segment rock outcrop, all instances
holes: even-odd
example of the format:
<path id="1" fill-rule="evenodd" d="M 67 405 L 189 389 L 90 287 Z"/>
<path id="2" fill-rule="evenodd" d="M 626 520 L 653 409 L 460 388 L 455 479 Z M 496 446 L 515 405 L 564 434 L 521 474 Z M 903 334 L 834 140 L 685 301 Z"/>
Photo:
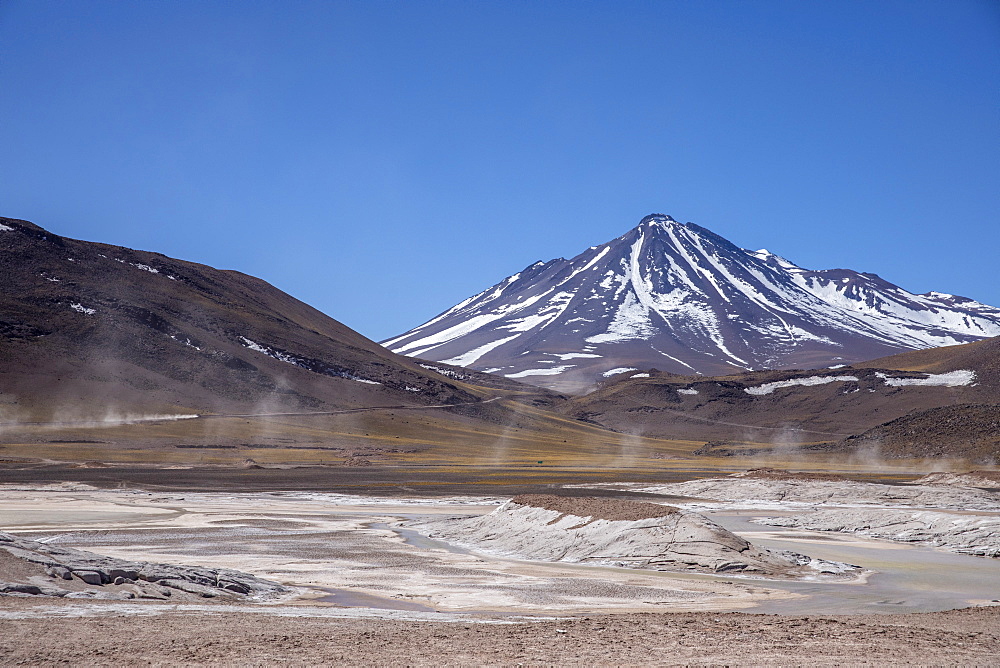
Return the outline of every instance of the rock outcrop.
<path id="1" fill-rule="evenodd" d="M 112 599 L 151 599 L 182 598 L 265 599 L 274 598 L 290 591 L 281 585 L 236 570 L 129 561 L 27 539 L 0 532 L 0 576 L 0 595 L 22 595 Z M 7 582 L 2 579 L 15 579 L 20 581 Z"/>

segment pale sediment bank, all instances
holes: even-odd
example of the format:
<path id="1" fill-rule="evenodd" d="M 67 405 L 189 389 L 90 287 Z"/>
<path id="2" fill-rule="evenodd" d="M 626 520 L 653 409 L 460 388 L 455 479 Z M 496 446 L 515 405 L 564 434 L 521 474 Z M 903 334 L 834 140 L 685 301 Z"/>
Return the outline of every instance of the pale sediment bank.
<path id="1" fill-rule="evenodd" d="M 399 526 L 406 520 L 428 521 L 440 516 L 485 514 L 496 508 L 492 499 L 446 498 L 433 500 L 379 499 L 310 493 L 219 494 L 143 492 L 139 490 L 51 489 L 37 490 L 0 490 L 0 527 L 18 537 L 43 539 L 50 545 L 77 548 L 119 559 L 236 570 L 302 590 L 302 604 L 464 613 L 555 614 L 673 610 L 744 610 L 763 600 L 793 598 L 797 595 L 758 584 L 716 580 L 678 580 L 655 573 L 499 558 L 429 541 L 419 541 Z"/>
<path id="2" fill-rule="evenodd" d="M 432 537 L 505 556 L 542 561 L 592 564 L 661 571 L 724 573 L 781 578 L 840 578 L 861 576 L 863 569 L 848 564 L 819 560 L 797 553 L 760 548 L 730 532 L 702 515 L 663 505 L 611 499 L 558 497 L 545 495 L 524 495 L 514 498 L 487 515 L 464 518 L 441 519 L 412 525 Z"/>
<path id="3" fill-rule="evenodd" d="M 660 485 L 615 484 L 603 487 L 690 497 L 681 507 L 704 511 L 719 511 L 749 509 L 761 513 L 755 521 L 759 524 L 856 535 L 898 542 L 919 544 L 982 557 L 1000 557 L 1000 472 L 980 471 L 965 474 L 945 473 L 930 474 L 909 484 L 892 485 L 835 479 L 829 476 L 799 475 L 781 471 L 759 470 L 727 476 Z"/>
<path id="4" fill-rule="evenodd" d="M 1000 516 L 983 517 L 967 514 L 958 514 L 921 510 L 843 508 L 835 510 L 818 510 L 802 514 L 757 518 L 756 522 L 763 525 L 853 534 L 892 541 L 914 543 L 942 548 L 962 554 L 993 558 L 1000 557 Z"/>
<path id="5" fill-rule="evenodd" d="M 759 507 L 768 503 L 782 503 L 791 508 L 795 504 L 806 506 L 819 505 L 901 507 L 929 509 L 949 509 L 970 511 L 1000 512 L 1000 494 L 993 490 L 952 483 L 935 484 L 939 478 L 932 477 L 929 482 L 919 482 L 893 485 L 790 474 L 752 471 L 719 478 L 708 478 L 658 485 L 615 483 L 603 485 L 579 485 L 580 488 L 626 489 L 638 492 L 694 497 L 705 501 L 696 504 L 698 508 L 714 502 L 713 507 Z"/>

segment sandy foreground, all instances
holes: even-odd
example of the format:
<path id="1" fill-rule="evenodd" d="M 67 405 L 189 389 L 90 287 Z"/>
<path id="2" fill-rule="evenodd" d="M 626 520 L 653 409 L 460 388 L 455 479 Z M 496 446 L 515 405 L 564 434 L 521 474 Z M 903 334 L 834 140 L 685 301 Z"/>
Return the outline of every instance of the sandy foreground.
<path id="1" fill-rule="evenodd" d="M 295 594 L 272 604 L 122 602 L 0 597 L 0 664 L 94 664 L 299 663 L 442 665 L 467 664 L 649 665 L 759 663 L 878 664 L 897 663 L 994 664 L 1000 654 L 1000 607 L 989 607 L 1000 580 L 995 560 L 951 554 L 938 563 L 938 552 L 848 537 L 837 539 L 801 531 L 766 536 L 793 541 L 804 554 L 814 547 L 855 555 L 874 554 L 881 565 L 934 582 L 935 572 L 968 569 L 967 580 L 939 596 L 911 595 L 904 580 L 797 586 L 760 579 L 652 572 L 572 564 L 533 562 L 462 549 L 430 540 L 406 527 L 418 520 L 490 513 L 503 499 L 456 497 L 429 499 L 373 498 L 304 492 L 233 494 L 104 490 L 82 485 L 0 487 L 0 531 L 122 558 L 237 569 L 293 587 Z M 894 611 L 935 610 L 924 614 L 869 614 Z M 799 612 L 791 615 L 751 614 L 771 610 Z M 965 605 L 986 606 L 947 611 Z"/>
<path id="2" fill-rule="evenodd" d="M 347 619 L 278 617 L 236 613 L 170 612 L 154 616 L 114 613 L 85 618 L 0 619 L 0 662 L 6 665 L 178 665 L 201 664 L 259 665 L 289 664 L 364 665 L 635 665 L 731 664 L 889 665 L 900 664 L 995 665 L 1000 654 L 1000 608 L 980 608 L 928 614 L 819 617 L 796 617 L 723 613 L 685 613 L 597 615 L 566 619 L 510 623 L 421 622 L 373 618 Z"/>

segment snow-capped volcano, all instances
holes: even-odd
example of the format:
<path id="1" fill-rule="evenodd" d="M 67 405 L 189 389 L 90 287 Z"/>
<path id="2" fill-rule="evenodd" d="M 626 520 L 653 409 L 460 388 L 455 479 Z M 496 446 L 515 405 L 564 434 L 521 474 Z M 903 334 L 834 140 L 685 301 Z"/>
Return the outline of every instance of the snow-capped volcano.
<path id="1" fill-rule="evenodd" d="M 682 224 L 667 215 L 652 214 L 626 234 L 572 258 L 538 262 L 417 327 L 382 344 L 397 353 L 487 371 L 562 390 L 577 390 L 618 372 L 653 368 L 677 373 L 717 375 L 750 369 L 822 367 L 877 357 L 907 350 L 962 343 L 1000 335 L 1000 309 L 944 293 L 912 294 L 872 274 L 840 269 L 810 271 L 766 250 L 748 251 L 693 223 Z"/>

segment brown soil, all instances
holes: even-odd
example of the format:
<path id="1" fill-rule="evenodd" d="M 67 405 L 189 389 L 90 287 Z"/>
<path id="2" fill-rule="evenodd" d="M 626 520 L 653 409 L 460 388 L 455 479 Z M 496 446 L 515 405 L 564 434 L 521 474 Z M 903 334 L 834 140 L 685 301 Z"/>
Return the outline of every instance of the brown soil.
<path id="1" fill-rule="evenodd" d="M 579 494 L 576 490 L 558 490 L 564 484 L 615 482 L 637 482 L 650 483 L 679 482 L 693 478 L 718 476 L 718 471 L 706 468 L 679 471 L 614 469 L 598 470 L 563 470 L 551 468 L 464 467 L 393 467 L 371 466 L 363 469 L 341 466 L 251 469 L 208 467 L 176 469 L 167 468 L 115 467 L 92 469 L 39 465 L 33 469 L 17 463 L 10 468 L 0 465 L 0 484 L 40 484 L 70 482 L 87 484 L 102 488 L 132 488 L 213 492 L 222 491 L 262 492 L 291 490 L 388 496 L 439 496 L 443 495 L 508 496 L 527 493 Z M 590 490 L 587 495 L 629 496 L 639 498 L 663 498 L 659 495 Z"/>
<path id="2" fill-rule="evenodd" d="M 207 664 L 248 665 L 587 665 L 780 664 L 839 665 L 936 664 L 947 665 L 994 664 L 1000 653 L 1000 608 L 977 608 L 915 615 L 793 617 L 731 613 L 640 614 L 595 616 L 529 623 L 495 624 L 422 622 L 381 619 L 332 619 L 246 614 L 169 613 L 147 617 L 110 612 L 99 617 L 0 620 L 0 663 L 7 665 L 176 665 Z"/>
<path id="3" fill-rule="evenodd" d="M 567 497 L 543 494 L 522 494 L 511 499 L 514 503 L 556 511 L 565 514 L 583 517 L 592 517 L 596 519 L 634 521 L 645 519 L 670 516 L 679 512 L 677 508 L 658 504 L 616 499 L 589 497 Z"/>
<path id="4" fill-rule="evenodd" d="M 731 477 L 736 477 L 758 479 L 783 480 L 818 481 L 831 481 L 840 482 L 845 480 L 844 476 L 839 476 L 828 474 L 808 472 L 795 472 L 786 470 L 770 468 L 758 468 L 735 474 L 731 474 Z"/>
<path id="5" fill-rule="evenodd" d="M 14 556 L 5 550 L 0 549 L 0 582 L 8 582 L 17 583 L 26 582 L 29 577 L 45 575 L 45 567 L 39 564 L 32 563 Z"/>

